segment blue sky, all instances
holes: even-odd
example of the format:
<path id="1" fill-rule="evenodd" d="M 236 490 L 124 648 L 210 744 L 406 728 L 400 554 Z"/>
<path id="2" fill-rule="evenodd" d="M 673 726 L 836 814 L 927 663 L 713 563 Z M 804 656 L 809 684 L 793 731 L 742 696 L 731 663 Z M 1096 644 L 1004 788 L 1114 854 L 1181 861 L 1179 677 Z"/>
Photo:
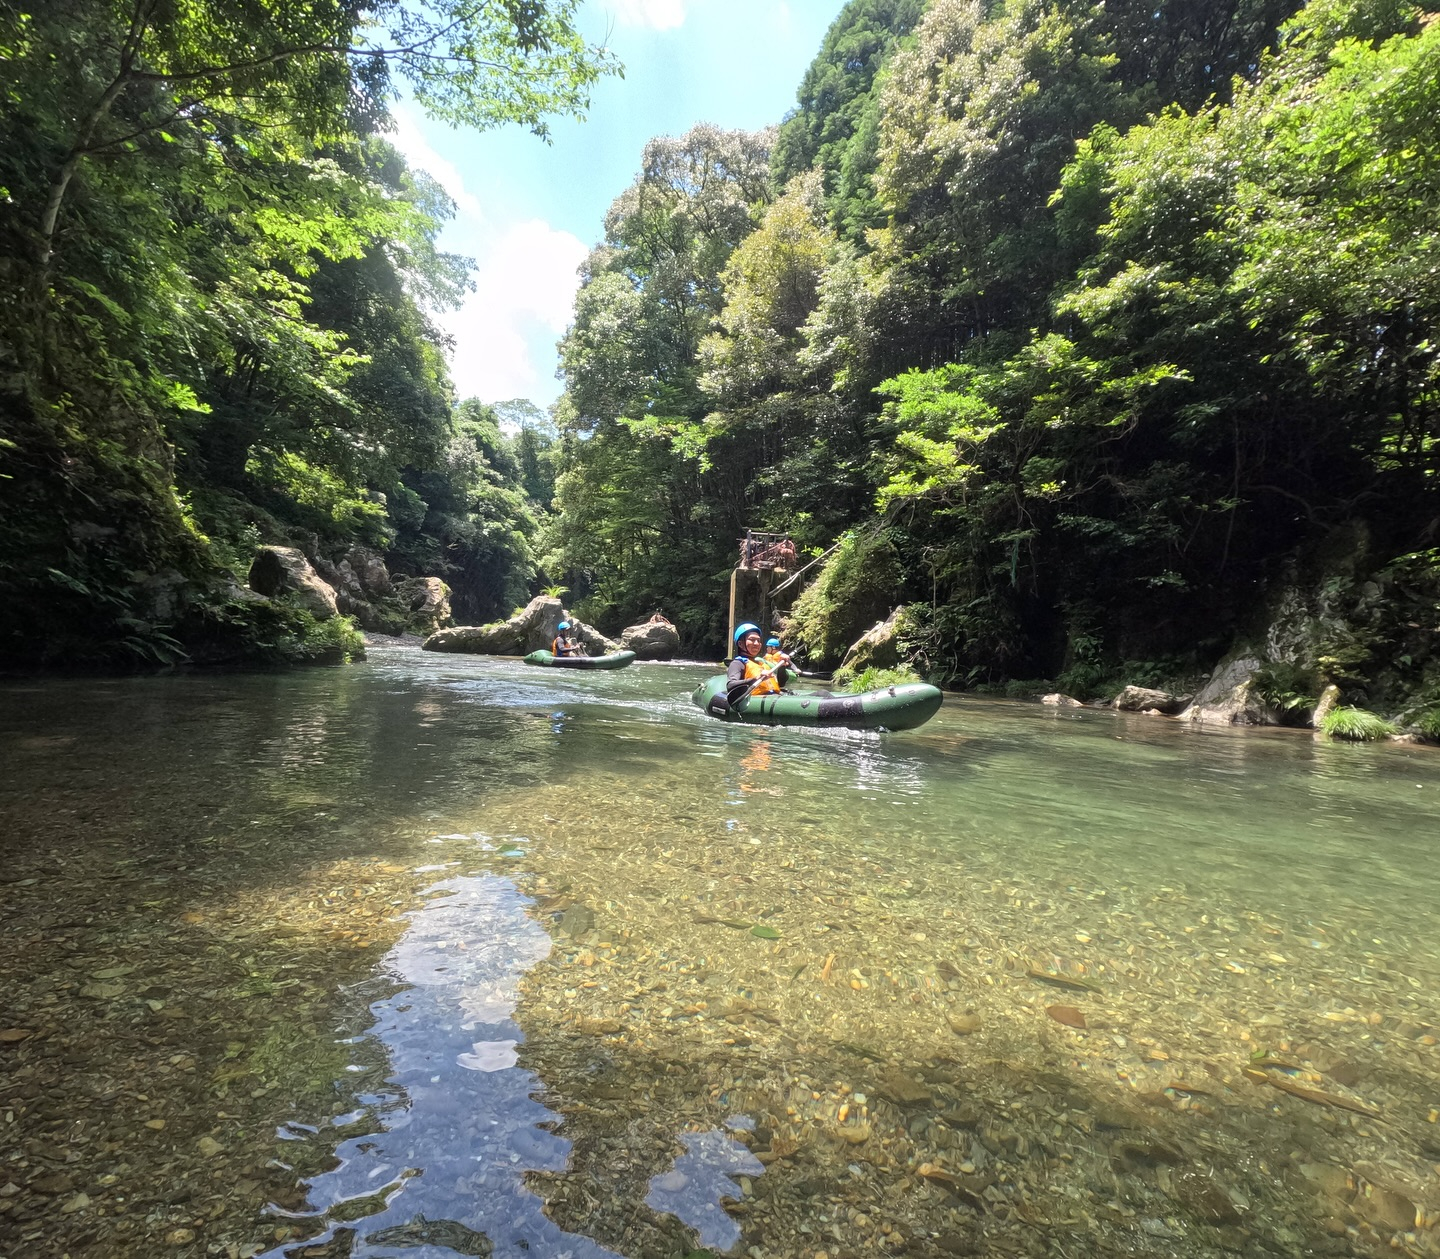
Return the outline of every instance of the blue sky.
<path id="1" fill-rule="evenodd" d="M 559 394 L 554 344 L 569 323 L 579 264 L 602 234 L 604 211 L 637 174 L 644 143 L 654 135 L 679 135 L 701 120 L 732 128 L 754 129 L 777 123 L 794 104 L 799 81 L 844 0 L 588 0 L 581 13 L 581 27 L 593 42 L 608 44 L 624 64 L 626 77 L 606 79 L 594 93 L 588 122 L 555 121 L 549 146 L 519 127 L 486 133 L 458 131 L 430 121 L 410 104 L 397 108 L 394 141 L 412 163 L 434 174 L 456 201 L 458 212 L 441 237 L 442 247 L 474 258 L 476 289 L 459 311 L 444 313 L 439 320 L 456 341 L 451 368 L 459 395 L 493 402 L 523 396 L 545 406 Z"/>

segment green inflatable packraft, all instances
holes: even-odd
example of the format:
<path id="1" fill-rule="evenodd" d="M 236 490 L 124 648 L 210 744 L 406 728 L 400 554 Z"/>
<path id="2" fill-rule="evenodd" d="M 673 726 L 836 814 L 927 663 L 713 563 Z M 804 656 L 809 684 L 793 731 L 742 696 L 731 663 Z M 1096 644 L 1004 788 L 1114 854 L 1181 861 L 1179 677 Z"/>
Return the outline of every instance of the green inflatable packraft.
<path id="1" fill-rule="evenodd" d="M 523 657 L 524 663 L 541 666 L 583 669 L 619 669 L 631 664 L 637 657 L 633 651 L 621 651 L 596 657 L 586 656 L 557 657 L 547 650 L 540 649 Z"/>
<path id="2" fill-rule="evenodd" d="M 853 695 L 803 694 L 772 694 L 748 697 L 732 707 L 725 698 L 726 678 L 722 674 L 704 683 L 693 692 L 691 700 L 708 714 L 724 720 L 758 724 L 897 730 L 915 729 L 931 719 L 942 705 L 943 697 L 939 689 L 926 683 L 908 683 Z"/>

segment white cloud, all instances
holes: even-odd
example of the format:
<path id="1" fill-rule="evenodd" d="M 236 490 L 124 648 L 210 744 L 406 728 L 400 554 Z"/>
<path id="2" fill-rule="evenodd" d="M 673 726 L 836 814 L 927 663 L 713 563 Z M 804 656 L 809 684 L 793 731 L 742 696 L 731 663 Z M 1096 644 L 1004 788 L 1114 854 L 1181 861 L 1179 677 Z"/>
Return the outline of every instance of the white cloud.
<path id="1" fill-rule="evenodd" d="M 413 115 L 404 106 L 397 106 L 392 111 L 395 128 L 388 138 L 404 156 L 411 167 L 425 170 L 440 184 L 456 204 L 459 214 L 482 220 L 483 214 L 478 198 L 466 189 L 463 177 L 454 163 L 443 157 L 430 145 Z"/>
<path id="2" fill-rule="evenodd" d="M 647 27 L 657 30 L 677 29 L 685 22 L 685 0 L 615 0 L 615 12 L 618 19 L 624 25 Z"/>
<path id="3" fill-rule="evenodd" d="M 555 396 L 559 386 L 551 379 L 543 379 L 537 357 L 543 354 L 548 372 L 551 345 L 570 322 L 579 279 L 577 269 L 589 251 L 577 237 L 534 218 L 508 227 L 478 261 L 475 289 L 459 310 L 444 315 L 441 321 L 456 341 L 451 373 L 459 396 L 494 401 L 525 396 L 543 404 Z"/>

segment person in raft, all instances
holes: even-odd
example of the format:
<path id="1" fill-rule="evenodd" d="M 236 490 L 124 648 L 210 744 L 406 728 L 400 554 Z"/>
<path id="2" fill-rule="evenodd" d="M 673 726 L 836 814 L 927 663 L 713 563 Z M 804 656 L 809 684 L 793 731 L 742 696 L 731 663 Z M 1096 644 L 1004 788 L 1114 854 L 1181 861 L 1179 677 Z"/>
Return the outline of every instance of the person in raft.
<path id="1" fill-rule="evenodd" d="M 735 630 L 734 639 L 736 653 L 727 670 L 726 694 L 729 703 L 736 703 L 747 695 L 778 694 L 790 679 L 789 657 L 782 652 L 778 652 L 779 659 L 772 664 L 765 656 L 765 645 L 759 628 L 751 623 L 743 623 Z"/>
<path id="2" fill-rule="evenodd" d="M 569 657 L 584 656 L 586 651 L 583 643 L 571 633 L 572 627 L 570 621 L 561 621 L 557 628 L 558 632 L 552 643 L 552 655 L 556 657 Z"/>
<path id="3" fill-rule="evenodd" d="M 772 637 L 766 640 L 765 647 L 764 659 L 768 665 L 778 664 L 788 659 L 781 649 L 781 640 L 777 637 Z"/>

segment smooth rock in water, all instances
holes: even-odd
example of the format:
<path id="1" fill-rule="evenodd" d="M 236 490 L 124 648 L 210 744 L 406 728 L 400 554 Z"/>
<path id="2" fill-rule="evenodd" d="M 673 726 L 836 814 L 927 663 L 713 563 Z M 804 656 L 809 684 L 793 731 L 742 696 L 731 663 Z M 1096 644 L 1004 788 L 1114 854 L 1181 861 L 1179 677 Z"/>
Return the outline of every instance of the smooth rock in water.
<path id="1" fill-rule="evenodd" d="M 172 1230 L 165 1235 L 165 1241 L 173 1245 L 186 1245 L 195 1240 L 196 1234 L 193 1229 L 181 1227 Z"/>
<path id="2" fill-rule="evenodd" d="M 301 551 L 295 548 L 265 545 L 258 550 L 249 573 L 249 585 L 255 592 L 270 598 L 285 596 L 319 620 L 329 619 L 338 613 L 335 591 L 321 578 Z"/>
<path id="3" fill-rule="evenodd" d="M 224 1146 L 214 1138 L 207 1135 L 200 1138 L 197 1143 L 197 1149 L 202 1156 L 208 1158 L 214 1157 L 224 1152 Z"/>
<path id="4" fill-rule="evenodd" d="M 973 1034 L 981 1029 L 981 1020 L 978 1014 L 971 1012 L 962 1012 L 947 1011 L 946 1020 L 952 1032 L 961 1036 Z"/>
<path id="5" fill-rule="evenodd" d="M 74 1186 L 73 1178 L 69 1174 L 62 1172 L 52 1172 L 28 1182 L 27 1188 L 36 1193 L 48 1196 L 57 1196 L 69 1192 Z"/>
<path id="6" fill-rule="evenodd" d="M 439 630 L 425 640 L 424 650 L 462 653 L 523 655 L 535 650 L 551 648 L 560 620 L 566 619 L 560 599 L 542 595 L 535 598 L 521 611 L 504 621 L 481 626 L 459 626 Z"/>
<path id="7" fill-rule="evenodd" d="M 1192 1214 L 1204 1222 L 1216 1226 L 1233 1225 L 1241 1222 L 1241 1216 L 1230 1196 L 1206 1174 L 1199 1171 L 1188 1170 L 1180 1174 L 1176 1188 L 1176 1195 Z"/>
<path id="8" fill-rule="evenodd" d="M 674 657 L 680 645 L 680 637 L 674 625 L 658 613 L 648 621 L 626 627 L 622 632 L 619 640 L 621 649 L 634 651 L 638 660 L 668 660 Z"/>
<path id="9" fill-rule="evenodd" d="M 565 619 L 571 620 L 571 633 L 584 644 L 588 653 L 593 656 L 613 654 L 621 649 L 620 644 L 586 623 L 580 621 L 571 614 L 566 614 Z M 545 643 L 546 648 L 551 644 Z"/>
<path id="10" fill-rule="evenodd" d="M 1176 712 L 1183 708 L 1189 697 L 1176 696 L 1161 690 L 1130 685 L 1125 687 L 1111 702 L 1111 706 L 1122 711 L 1143 711 L 1156 710 L 1160 713 L 1167 714 Z"/>
<path id="11" fill-rule="evenodd" d="M 901 1070 L 892 1070 L 884 1073 L 876 1082 L 875 1091 L 901 1106 L 916 1105 L 931 1101 L 933 1095 L 930 1089 Z"/>
<path id="12" fill-rule="evenodd" d="M 1355 1198 L 1353 1206 L 1357 1212 L 1379 1228 L 1393 1232 L 1405 1232 L 1414 1228 L 1416 1213 L 1414 1204 L 1405 1196 L 1393 1190 L 1374 1185 L 1367 1184 L 1362 1193 Z"/>
<path id="13" fill-rule="evenodd" d="M 75 1213 L 90 1206 L 91 1201 L 86 1193 L 82 1192 L 76 1194 L 59 1207 L 60 1213 L 66 1215 Z"/>
<path id="14" fill-rule="evenodd" d="M 618 645 L 591 627 L 567 615 L 559 599 L 542 595 L 535 598 L 523 609 L 507 620 L 477 627 L 463 626 L 441 629 L 431 634 L 423 644 L 424 650 L 478 654 L 521 655 L 551 647 L 561 620 L 570 620 L 574 632 L 592 655 L 609 654 L 620 649 Z"/>
<path id="15" fill-rule="evenodd" d="M 559 930 L 573 939 L 578 939 L 594 929 L 595 917 L 593 910 L 583 904 L 573 904 L 565 911 L 559 923 Z"/>
<path id="16" fill-rule="evenodd" d="M 1045 705 L 1063 707 L 1084 707 L 1083 702 L 1072 697 L 1057 692 L 1044 695 L 1040 697 L 1040 702 Z"/>
<path id="17" fill-rule="evenodd" d="M 1220 664 L 1186 709 L 1179 714 L 1179 719 L 1204 724 L 1243 725 L 1278 725 L 1278 717 L 1255 691 L 1254 680 L 1263 663 L 1257 656 L 1242 655 Z"/>
<path id="18" fill-rule="evenodd" d="M 0 1043 L 17 1043 L 33 1035 L 32 1029 L 22 1028 L 0 1029 Z"/>

